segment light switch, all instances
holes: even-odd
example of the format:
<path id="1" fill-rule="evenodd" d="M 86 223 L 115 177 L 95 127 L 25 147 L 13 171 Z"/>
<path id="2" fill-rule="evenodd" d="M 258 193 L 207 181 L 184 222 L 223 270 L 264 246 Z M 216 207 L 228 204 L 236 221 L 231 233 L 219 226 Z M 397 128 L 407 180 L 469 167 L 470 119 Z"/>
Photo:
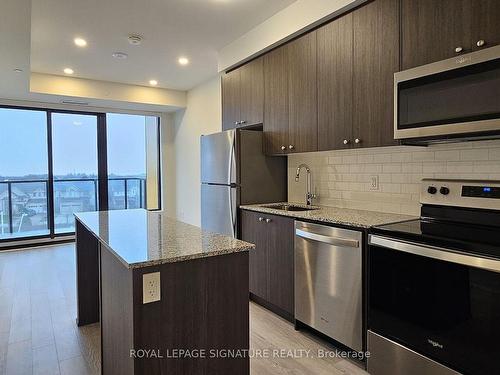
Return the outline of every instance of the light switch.
<path id="1" fill-rule="evenodd" d="M 161 292 L 160 287 L 160 272 L 151 273 L 143 274 L 143 304 L 145 304 L 153 302 L 160 301 Z"/>

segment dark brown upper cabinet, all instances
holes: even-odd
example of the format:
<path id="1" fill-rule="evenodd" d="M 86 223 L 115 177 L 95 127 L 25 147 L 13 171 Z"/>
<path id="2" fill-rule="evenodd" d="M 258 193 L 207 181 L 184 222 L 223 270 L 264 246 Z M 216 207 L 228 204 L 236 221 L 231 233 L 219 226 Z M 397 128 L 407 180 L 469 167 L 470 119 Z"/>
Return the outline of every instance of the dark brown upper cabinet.
<path id="1" fill-rule="evenodd" d="M 272 51 L 264 56 L 264 118 L 265 152 L 272 155 L 298 152 L 317 151 L 317 79 L 316 32 L 311 32 L 283 46 Z"/>
<path id="2" fill-rule="evenodd" d="M 485 48 L 500 44 L 500 0 L 472 0 L 472 45 L 474 50 Z"/>
<path id="3" fill-rule="evenodd" d="M 288 58 L 287 48 L 282 47 L 274 50 L 264 55 L 264 123 L 263 127 L 264 131 L 264 148 L 266 153 L 271 155 L 283 153 L 287 153 L 289 120 L 289 106 L 288 93 L 289 89 L 287 64 Z"/>
<path id="4" fill-rule="evenodd" d="M 258 58 L 222 76 L 222 97 L 223 119 L 223 130 L 233 129 L 238 127 L 259 124 L 263 122 L 264 91 L 263 62 L 263 58 Z"/>
<path id="5" fill-rule="evenodd" d="M 353 38 L 353 135 L 354 147 L 367 147 L 388 146 L 399 144 L 394 140 L 393 109 L 394 104 L 393 85 L 393 74 L 399 70 L 399 0 L 376 0 L 352 12 L 354 33 Z"/>
<path id="6" fill-rule="evenodd" d="M 452 57 L 464 52 L 471 52 L 471 0 L 401 0 L 402 66 L 403 70 Z"/>
<path id="7" fill-rule="evenodd" d="M 293 41 L 286 46 L 288 51 L 289 109 L 289 137 L 288 152 L 300 152 L 317 151 L 317 68 L 317 36 L 316 32 L 311 32 Z"/>
<path id="8" fill-rule="evenodd" d="M 240 103 L 241 99 L 240 94 L 240 71 L 237 69 L 222 75 L 222 114 L 223 130 L 227 130 L 235 128 L 239 125 L 240 111 Z"/>
<path id="9" fill-rule="evenodd" d="M 403 70 L 449 58 L 465 53 L 500 44 L 500 0 L 401 0 L 402 44 L 402 66 Z"/>
<path id="10" fill-rule="evenodd" d="M 347 148 L 351 147 L 352 139 L 353 63 L 353 21 L 352 13 L 348 13 L 317 30 L 318 80 L 317 78 L 318 92 L 318 150 L 327 150 Z"/>

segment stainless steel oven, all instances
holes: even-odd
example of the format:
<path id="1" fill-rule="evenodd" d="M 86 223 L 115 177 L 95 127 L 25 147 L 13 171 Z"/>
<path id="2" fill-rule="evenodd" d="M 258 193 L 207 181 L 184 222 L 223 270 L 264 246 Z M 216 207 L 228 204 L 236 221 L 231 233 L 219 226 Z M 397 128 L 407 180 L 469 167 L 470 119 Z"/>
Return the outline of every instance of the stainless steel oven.
<path id="1" fill-rule="evenodd" d="M 500 348 L 500 182 L 437 180 L 424 180 L 422 187 L 422 210 L 420 219 L 374 227 L 369 237 L 368 263 L 369 267 L 368 326 L 368 350 L 372 354 L 368 361 L 368 372 L 373 375 L 401 375 L 500 374 L 500 363 L 497 358 Z M 473 207 L 474 202 L 480 207 L 490 207 L 486 209 Z"/>
<path id="2" fill-rule="evenodd" d="M 500 45 L 466 54 L 438 62 L 395 73 L 394 78 L 394 137 L 410 143 L 456 140 L 457 138 L 468 139 L 493 138 L 500 137 Z"/>

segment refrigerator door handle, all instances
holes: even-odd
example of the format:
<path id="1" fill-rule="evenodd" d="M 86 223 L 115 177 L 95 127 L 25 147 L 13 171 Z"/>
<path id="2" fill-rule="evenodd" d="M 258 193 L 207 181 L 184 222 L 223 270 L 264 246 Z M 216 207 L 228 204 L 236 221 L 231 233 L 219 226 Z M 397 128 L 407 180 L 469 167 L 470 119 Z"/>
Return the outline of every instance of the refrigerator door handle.
<path id="1" fill-rule="evenodd" d="M 237 200 L 233 199 L 233 193 L 237 190 L 234 188 L 230 188 L 229 191 L 229 199 L 230 215 L 231 231 L 233 238 L 236 238 L 236 218 L 235 214 L 236 208 L 236 201 Z"/>
<path id="2" fill-rule="evenodd" d="M 236 132 L 233 132 L 231 137 L 230 144 L 230 149 L 228 163 L 228 184 L 232 184 L 236 182 L 236 178 L 233 178 L 233 174 L 235 171 L 236 166 L 235 153 L 235 144 Z"/>

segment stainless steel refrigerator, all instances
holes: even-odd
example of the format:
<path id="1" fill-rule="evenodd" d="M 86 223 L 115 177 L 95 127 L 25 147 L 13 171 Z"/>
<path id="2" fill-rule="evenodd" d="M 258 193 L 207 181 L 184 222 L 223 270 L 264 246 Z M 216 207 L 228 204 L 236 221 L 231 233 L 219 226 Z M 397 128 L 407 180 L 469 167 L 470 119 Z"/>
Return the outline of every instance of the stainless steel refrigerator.
<path id="1" fill-rule="evenodd" d="M 287 201 L 287 161 L 285 157 L 266 157 L 263 152 L 263 136 L 262 131 L 254 130 L 234 129 L 201 137 L 201 227 L 206 230 L 231 236 L 238 237 L 239 230 L 238 209 L 240 205 L 248 204 Z"/>

